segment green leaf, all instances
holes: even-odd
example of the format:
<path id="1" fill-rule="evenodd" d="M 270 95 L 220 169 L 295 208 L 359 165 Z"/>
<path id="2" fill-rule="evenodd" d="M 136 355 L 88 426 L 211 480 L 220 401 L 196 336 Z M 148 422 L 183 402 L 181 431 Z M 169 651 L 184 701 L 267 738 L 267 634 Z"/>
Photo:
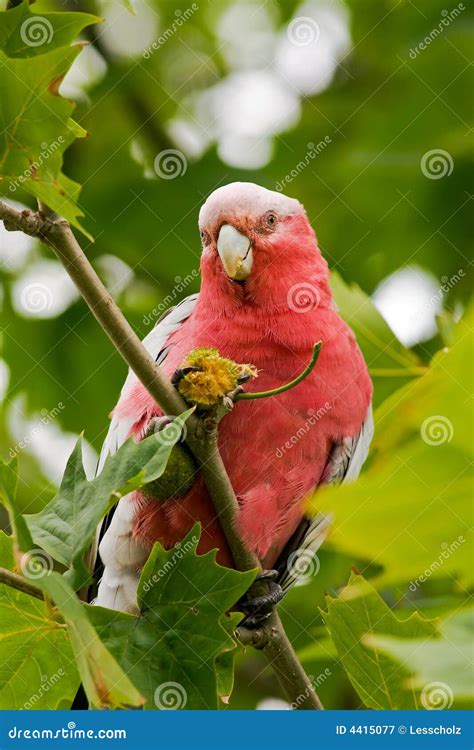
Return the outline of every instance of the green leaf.
<path id="1" fill-rule="evenodd" d="M 452 347 L 437 354 L 426 374 L 393 394 L 375 413 L 375 434 L 370 465 L 355 484 L 319 490 L 310 504 L 312 509 L 334 513 L 335 522 L 329 540 L 337 550 L 355 558 L 373 561 L 384 568 L 376 581 L 377 585 L 408 581 L 416 588 L 429 578 L 437 576 L 452 576 L 466 587 L 474 580 L 474 571 L 471 558 L 472 439 L 470 434 L 472 422 L 472 402 L 463 383 L 472 371 L 472 345 L 470 333 L 473 323 L 473 314 L 470 310 L 457 326 Z"/>
<path id="2" fill-rule="evenodd" d="M 418 638 L 423 640 L 437 635 L 436 621 L 425 620 L 416 613 L 403 622 L 395 616 L 376 591 L 360 576 L 352 575 L 348 585 L 342 591 L 338 598 L 327 597 L 328 612 L 323 614 L 324 619 L 337 650 L 339 657 L 355 689 L 366 707 L 373 709 L 414 709 L 418 707 L 414 693 L 407 686 L 411 675 L 409 671 L 389 657 L 368 645 L 368 639 L 380 633 L 406 639 Z"/>
<path id="3" fill-rule="evenodd" d="M 337 272 L 332 272 L 331 277 L 331 286 L 340 314 L 356 334 L 357 340 L 366 360 L 374 385 L 374 404 L 378 405 L 394 391 L 407 382 L 420 375 L 426 371 L 417 356 L 400 343 L 371 300 L 356 284 L 346 284 Z"/>
<path id="4" fill-rule="evenodd" d="M 226 613 L 246 591 L 255 577 L 255 571 L 243 573 L 222 567 L 215 562 L 215 551 L 197 556 L 196 550 L 199 539 L 199 528 L 197 524 L 179 545 L 168 551 L 156 543 L 142 573 L 138 589 L 139 615 L 135 616 L 95 607 L 91 611 L 91 618 L 101 638 L 148 701 L 145 708 L 217 709 L 218 692 L 223 689 L 226 695 L 231 686 L 229 662 L 220 658 L 235 647 L 230 631 L 235 626 L 237 619 L 234 614 L 230 619 Z"/>
<path id="5" fill-rule="evenodd" d="M 8 463 L 0 459 L 0 498 L 8 511 L 17 552 L 29 552 L 33 550 L 34 544 L 26 523 L 24 518 L 18 510 L 17 505 L 18 471 L 18 460 L 16 456 Z"/>
<path id="6" fill-rule="evenodd" d="M 90 704 L 95 708 L 124 708 L 142 705 L 143 700 L 140 694 L 103 643 L 102 643 L 89 619 L 86 608 L 80 601 L 63 576 L 55 572 L 49 572 L 36 581 L 51 598 L 66 622 L 71 644 L 84 688 Z"/>
<path id="7" fill-rule="evenodd" d="M 175 429 L 164 438 L 164 430 L 136 443 L 131 437 L 113 456 L 109 456 L 100 475 L 91 481 L 87 480 L 83 467 L 81 440 L 77 443 L 68 462 L 58 493 L 39 514 L 24 516 L 34 541 L 49 553 L 53 558 L 71 569 L 71 573 L 68 577 L 76 589 L 87 582 L 88 574 L 83 561 L 83 557 L 94 536 L 98 523 L 111 507 L 124 495 L 161 476 L 164 471 L 173 446 L 179 441 L 185 421 L 193 410 L 189 409 L 172 422 Z"/>
<path id="8" fill-rule="evenodd" d="M 472 694 L 471 650 L 472 636 L 472 610 L 462 610 L 441 620 L 428 620 L 415 611 L 404 619 L 398 618 L 369 583 L 361 576 L 354 574 L 338 598 L 327 596 L 328 611 L 323 616 L 344 667 L 355 689 L 366 707 L 373 709 L 419 709 L 436 707 L 436 701 L 444 702 L 443 707 L 450 707 L 454 700 L 461 701 Z"/>
<path id="9" fill-rule="evenodd" d="M 35 12 L 35 8 L 30 8 L 28 1 L 23 3 L 0 15 L 0 48 L 8 58 L 31 58 L 71 44 L 85 27 L 101 21 L 99 17 L 87 13 L 75 12 Z"/>
<path id="10" fill-rule="evenodd" d="M 56 709 L 63 700 L 72 701 L 79 684 L 79 678 L 65 625 L 56 617 L 45 603 L 5 585 L 0 585 L 0 618 L 1 626 L 0 649 L 0 709 Z M 11 570 L 14 564 L 11 538 L 0 531 L 0 565 Z"/>
<path id="11" fill-rule="evenodd" d="M 472 678 L 472 646 L 474 634 L 474 608 L 460 610 L 443 618 L 439 625 L 439 637 L 435 639 L 402 639 L 388 635 L 374 635 L 366 638 L 366 644 L 378 652 L 382 652 L 402 665 L 404 669 L 413 673 L 406 687 L 421 692 L 421 703 L 423 708 L 447 708 L 453 701 L 470 702 L 471 706 L 474 695 L 474 684 Z"/>
<path id="12" fill-rule="evenodd" d="M 80 45 L 70 46 L 82 28 L 101 19 L 88 14 L 74 13 L 51 13 L 35 14 L 26 3 L 0 14 L 0 63 L 2 70 L 0 97 L 2 104 L 0 111 L 0 189 L 11 198 L 20 187 L 42 201 L 85 233 L 77 220 L 83 215 L 76 204 L 80 186 L 61 173 L 64 152 L 75 139 L 87 133 L 70 119 L 74 105 L 59 95 L 58 90 L 60 83 L 80 51 Z"/>

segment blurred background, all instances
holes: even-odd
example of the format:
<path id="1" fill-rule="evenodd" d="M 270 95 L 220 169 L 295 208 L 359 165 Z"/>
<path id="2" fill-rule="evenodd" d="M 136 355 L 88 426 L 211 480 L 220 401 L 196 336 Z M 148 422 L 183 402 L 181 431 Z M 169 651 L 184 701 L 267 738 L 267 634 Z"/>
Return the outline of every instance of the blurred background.
<path id="1" fill-rule="evenodd" d="M 121 2 L 41 2 L 34 4 L 36 10 L 88 10 L 105 19 L 82 36 L 86 45 L 61 85 L 60 94 L 78 102 L 74 117 L 89 133 L 67 150 L 64 172 L 83 185 L 79 202 L 84 215 L 83 225 L 96 241 L 81 237 L 82 246 L 140 336 L 145 336 L 163 311 L 199 288 L 198 209 L 210 191 L 234 180 L 253 181 L 301 200 L 331 268 L 370 296 L 398 339 L 426 364 L 443 343 L 439 331 L 444 321 L 460 319 L 471 286 L 470 159 L 471 112 L 469 54 L 472 47 L 472 20 L 464 3 L 446 5 L 445 0 L 314 0 L 308 2 L 204 0 L 133 0 L 133 13 Z M 82 302 L 62 267 L 38 241 L 0 229 L 0 262 L 5 330 L 0 365 L 2 409 L 2 444 L 20 455 L 22 478 L 21 498 L 26 512 L 38 511 L 51 497 L 79 431 L 85 430 L 87 464 L 92 472 L 126 369 Z M 321 552 L 321 574 L 297 589 L 285 605 L 284 618 L 294 645 L 304 653 L 326 707 L 357 707 L 360 703 L 347 677 L 331 656 L 332 643 L 313 639 L 323 632 L 319 611 L 325 589 L 344 583 L 349 563 L 342 553 Z M 274 679 L 254 654 L 241 658 L 231 708 L 278 705 Z M 33 205 L 20 187 L 7 199 L 17 205 Z"/>

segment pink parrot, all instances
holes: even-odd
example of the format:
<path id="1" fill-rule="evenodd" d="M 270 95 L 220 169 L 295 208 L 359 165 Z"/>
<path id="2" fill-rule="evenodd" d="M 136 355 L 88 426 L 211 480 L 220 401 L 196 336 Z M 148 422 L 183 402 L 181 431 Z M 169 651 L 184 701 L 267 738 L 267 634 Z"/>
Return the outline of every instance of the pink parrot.
<path id="1" fill-rule="evenodd" d="M 144 345 L 171 379 L 188 353 L 198 347 L 215 347 L 225 357 L 257 366 L 259 379 L 248 384 L 247 390 L 271 390 L 295 378 L 309 362 L 315 342 L 322 340 L 322 351 L 315 369 L 296 388 L 267 399 L 238 402 L 219 425 L 219 448 L 239 503 L 238 529 L 247 547 L 258 555 L 264 569 L 274 570 L 277 583 L 285 590 L 296 577 L 288 566 L 288 554 L 315 552 L 325 535 L 325 520 L 304 517 L 303 500 L 319 485 L 356 479 L 367 454 L 373 431 L 370 376 L 352 331 L 338 314 L 328 282 L 328 268 L 302 205 L 296 200 L 250 183 L 233 183 L 215 190 L 200 209 L 199 224 L 202 245 L 200 293 L 190 296 L 168 312 L 144 340 Z M 103 568 L 96 604 L 132 612 L 136 610 L 136 590 L 140 571 L 155 540 L 168 549 L 183 539 L 197 520 L 203 525 L 198 552 L 218 548 L 218 562 L 233 567 L 232 556 L 200 475 L 186 496 L 155 503 L 138 492 L 122 498 L 103 528 L 99 551 Z M 107 456 L 115 452 L 130 434 L 142 439 L 151 420 L 163 413 L 133 373 L 128 374 L 100 457 L 99 472 Z"/>

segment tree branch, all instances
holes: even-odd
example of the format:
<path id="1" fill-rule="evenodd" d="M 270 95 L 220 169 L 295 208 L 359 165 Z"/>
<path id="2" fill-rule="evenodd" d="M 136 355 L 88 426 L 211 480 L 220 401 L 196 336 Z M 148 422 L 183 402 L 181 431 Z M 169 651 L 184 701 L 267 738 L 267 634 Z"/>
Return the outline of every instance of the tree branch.
<path id="1" fill-rule="evenodd" d="M 68 223 L 42 206 L 40 211 L 34 212 L 29 209 L 18 211 L 0 200 L 0 216 L 7 230 L 20 231 L 39 238 L 52 249 L 63 265 L 103 329 L 126 362 L 154 399 L 168 416 L 179 415 L 188 407 L 148 353 L 93 269 L 78 243 Z M 199 419 L 192 415 L 188 420 L 186 441 L 198 462 L 209 493 L 231 551 L 236 567 L 240 570 L 261 569 L 257 557 L 246 548 L 235 528 L 235 520 L 239 505 L 218 449 L 216 430 L 206 433 Z M 320 709 L 322 706 L 287 637 L 276 611 L 261 628 L 262 636 L 258 647 L 264 652 L 277 675 L 287 698 L 295 708 Z M 267 585 L 262 581 L 254 584 L 257 589 Z M 242 627 L 239 634 L 244 637 Z"/>
<path id="2" fill-rule="evenodd" d="M 4 568 L 0 566 L 0 584 L 4 584 L 43 601 L 44 597 L 42 591 L 37 587 L 30 583 L 26 578 Z"/>

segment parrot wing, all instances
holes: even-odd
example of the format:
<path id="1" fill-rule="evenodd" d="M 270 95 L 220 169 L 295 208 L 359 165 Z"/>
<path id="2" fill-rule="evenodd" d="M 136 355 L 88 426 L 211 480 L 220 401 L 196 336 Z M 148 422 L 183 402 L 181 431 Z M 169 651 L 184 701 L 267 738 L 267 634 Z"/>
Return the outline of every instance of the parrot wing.
<path id="1" fill-rule="evenodd" d="M 279 573 L 278 582 L 285 593 L 302 577 L 315 567 L 315 555 L 326 537 L 332 522 L 331 516 L 319 513 L 312 518 L 305 517 L 301 522 L 280 555 L 275 567 Z M 351 482 L 356 480 L 367 457 L 374 430 L 372 408 L 370 405 L 365 419 L 358 434 L 353 437 L 347 437 L 333 443 L 326 466 L 323 472 L 320 484 L 338 484 Z"/>
<path id="2" fill-rule="evenodd" d="M 158 364 L 162 364 L 170 350 L 166 345 L 170 335 L 180 328 L 183 323 L 192 313 L 197 302 L 198 294 L 194 294 L 187 297 L 177 305 L 166 312 L 158 321 L 155 327 L 142 341 L 145 348 Z M 126 419 L 113 416 L 109 429 L 101 450 L 97 470 L 97 476 L 102 471 L 106 458 L 116 452 L 125 441 L 129 435 L 136 418 L 132 417 Z M 120 395 L 119 402 L 127 397 L 131 390 L 138 381 L 133 371 L 129 371 Z"/>
<path id="3" fill-rule="evenodd" d="M 133 522 L 132 523 L 133 509 L 129 496 L 124 496 L 103 519 L 97 530 L 96 540 L 88 556 L 89 569 L 94 570 L 94 581 L 101 581 L 101 589 L 98 603 L 117 609 L 130 610 L 136 594 L 137 576 L 136 570 L 140 563 L 145 563 L 148 552 L 132 538 Z M 155 327 L 144 339 L 142 343 L 158 364 L 163 363 L 169 351 L 168 340 L 172 333 L 179 329 L 185 320 L 190 317 L 196 305 L 198 294 L 192 294 L 165 313 L 158 321 Z M 100 453 L 96 475 L 100 474 L 108 457 L 116 452 L 129 436 L 137 417 L 123 418 L 114 415 Z M 127 397 L 137 381 L 135 374 L 129 371 L 120 395 L 119 402 Z M 94 586 L 90 593 L 92 599 L 97 593 Z M 96 555 L 99 544 L 102 560 Z M 112 533 L 106 534 L 110 527 Z"/>

